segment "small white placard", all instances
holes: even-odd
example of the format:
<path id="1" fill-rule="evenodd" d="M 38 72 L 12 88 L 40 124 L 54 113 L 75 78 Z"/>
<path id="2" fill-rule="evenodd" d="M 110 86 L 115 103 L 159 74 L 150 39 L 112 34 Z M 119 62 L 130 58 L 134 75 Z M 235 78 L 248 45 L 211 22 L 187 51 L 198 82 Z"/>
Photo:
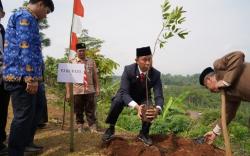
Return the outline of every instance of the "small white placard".
<path id="1" fill-rule="evenodd" d="M 58 72 L 57 81 L 60 82 L 77 83 L 83 83 L 84 71 L 85 67 L 84 69 L 84 64 L 77 64 L 63 63 L 59 63 L 58 68 Z"/>

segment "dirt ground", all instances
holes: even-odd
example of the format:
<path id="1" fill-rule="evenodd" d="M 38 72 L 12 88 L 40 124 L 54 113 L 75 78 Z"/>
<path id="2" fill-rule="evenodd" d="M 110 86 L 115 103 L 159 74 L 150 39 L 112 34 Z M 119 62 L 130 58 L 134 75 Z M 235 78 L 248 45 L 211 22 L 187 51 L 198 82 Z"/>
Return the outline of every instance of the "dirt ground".
<path id="1" fill-rule="evenodd" d="M 35 143 L 44 146 L 43 152 L 39 154 L 34 154 L 32 155 L 51 156 L 62 156 L 66 155 L 73 156 L 223 156 L 225 152 L 213 146 L 205 144 L 201 145 L 195 144 L 192 140 L 188 139 L 180 138 L 174 135 L 162 136 L 164 135 L 157 135 L 151 136 L 153 141 L 153 146 L 146 146 L 141 142 L 136 139 L 136 134 L 133 134 L 125 132 L 118 132 L 114 138 L 110 142 L 106 143 L 101 143 L 101 137 L 104 130 L 100 129 L 100 133 L 91 133 L 87 131 L 83 133 L 75 133 L 74 140 L 74 152 L 69 152 L 69 135 L 70 137 L 69 128 L 69 112 L 66 113 L 66 122 L 63 131 L 61 128 L 62 120 L 62 116 L 63 108 L 49 104 L 52 102 L 57 100 L 57 97 L 50 95 L 47 96 L 49 102 L 48 106 L 49 116 L 49 122 L 44 129 L 39 129 L 35 137 Z M 8 119 L 8 130 L 9 128 L 10 122 L 13 117 L 11 107 Z"/>
<path id="2" fill-rule="evenodd" d="M 62 156 L 66 155 L 73 156 L 105 156 L 102 152 L 103 148 L 102 150 L 100 139 L 101 137 L 101 133 L 90 133 L 90 131 L 86 131 L 82 133 L 77 133 L 75 130 L 74 137 L 74 152 L 70 152 L 69 146 L 70 142 L 69 121 L 69 113 L 66 113 L 66 121 L 63 131 L 61 126 L 62 124 L 62 114 L 63 110 L 60 107 L 48 105 L 49 117 L 49 121 L 46 127 L 42 129 L 38 129 L 36 134 L 35 137 L 35 143 L 44 147 L 44 148 L 42 153 L 37 153 L 33 154 L 27 153 L 24 155 L 29 156 L 37 156 L 35 155 L 44 156 Z M 11 108 L 10 106 L 9 112 L 7 129 L 7 133 L 9 131 L 10 123 L 13 117 Z"/>
<path id="3" fill-rule="evenodd" d="M 154 135 L 156 136 L 152 136 L 153 144 L 152 146 L 147 146 L 141 142 L 134 138 L 129 139 L 125 139 L 121 137 L 116 137 L 106 145 L 106 147 L 104 151 L 105 155 L 112 156 L 224 156 L 224 151 L 221 150 L 213 146 L 212 146 L 205 144 L 196 144 L 191 140 L 177 137 L 174 135 L 162 136 L 164 135 Z"/>
<path id="4" fill-rule="evenodd" d="M 54 107 L 49 106 L 50 121 L 46 128 L 38 131 L 38 133 L 36 136 L 36 142 L 44 146 L 45 147 L 44 151 L 41 155 L 55 156 L 70 155 L 75 155 L 108 156 L 224 156 L 224 151 L 213 146 L 205 144 L 200 145 L 195 143 L 190 139 L 180 138 L 174 135 L 170 135 L 166 136 L 162 135 L 157 135 L 151 136 L 153 141 L 153 146 L 147 146 L 141 142 L 136 139 L 136 134 L 126 133 L 123 132 L 117 133 L 116 137 L 107 143 L 101 143 L 101 136 L 104 130 L 100 130 L 100 133 L 96 134 L 91 133 L 88 131 L 80 134 L 75 132 L 75 152 L 71 153 L 69 151 L 69 122 L 69 113 L 67 113 L 66 124 L 64 128 L 66 130 L 61 130 L 62 109 L 58 107 Z"/>

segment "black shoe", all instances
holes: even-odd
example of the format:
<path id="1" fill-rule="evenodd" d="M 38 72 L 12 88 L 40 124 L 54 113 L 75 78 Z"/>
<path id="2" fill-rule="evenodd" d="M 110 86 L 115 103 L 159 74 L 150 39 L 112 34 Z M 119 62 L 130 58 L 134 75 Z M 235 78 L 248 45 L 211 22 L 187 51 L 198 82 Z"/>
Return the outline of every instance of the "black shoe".
<path id="1" fill-rule="evenodd" d="M 0 156 L 7 156 L 8 154 L 8 147 L 4 144 L 1 143 L 0 148 Z"/>
<path id="2" fill-rule="evenodd" d="M 4 143 L 0 143 L 0 151 L 7 147 Z"/>
<path id="3" fill-rule="evenodd" d="M 143 142 L 145 144 L 150 146 L 151 144 L 152 146 L 152 141 L 148 134 L 145 134 L 141 133 L 136 137 Z"/>
<path id="4" fill-rule="evenodd" d="M 29 144 L 29 145 L 25 147 L 25 152 L 40 152 L 44 149 L 42 148 L 44 147 L 36 145 L 33 143 Z"/>
<path id="5" fill-rule="evenodd" d="M 102 137 L 102 140 L 106 142 L 112 139 L 113 135 L 114 137 L 115 129 L 113 128 L 108 128 L 105 132 Z"/>
<path id="6" fill-rule="evenodd" d="M 37 125 L 38 130 L 39 129 L 43 129 L 46 128 L 47 123 L 46 125 L 46 123 L 41 123 Z"/>
<path id="7" fill-rule="evenodd" d="M 43 149 L 43 146 L 41 146 L 37 145 L 32 142 L 32 143 L 29 144 L 30 147 L 38 148 Z"/>

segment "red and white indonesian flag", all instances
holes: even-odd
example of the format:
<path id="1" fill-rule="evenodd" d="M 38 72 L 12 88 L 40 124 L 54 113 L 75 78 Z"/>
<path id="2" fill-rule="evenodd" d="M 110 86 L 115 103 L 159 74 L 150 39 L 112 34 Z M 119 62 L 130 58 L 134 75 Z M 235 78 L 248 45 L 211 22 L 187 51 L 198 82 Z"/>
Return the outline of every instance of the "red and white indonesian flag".
<path id="1" fill-rule="evenodd" d="M 82 4 L 83 4 L 81 0 L 74 0 L 74 4 L 73 8 L 74 6 L 73 13 L 74 11 L 73 17 L 72 28 L 71 37 L 71 41 L 69 57 L 68 59 L 71 60 L 75 57 L 76 51 L 76 46 L 78 39 L 77 40 L 77 35 L 81 33 L 82 29 L 82 25 L 81 20 L 83 19 L 84 15 L 84 9 Z"/>

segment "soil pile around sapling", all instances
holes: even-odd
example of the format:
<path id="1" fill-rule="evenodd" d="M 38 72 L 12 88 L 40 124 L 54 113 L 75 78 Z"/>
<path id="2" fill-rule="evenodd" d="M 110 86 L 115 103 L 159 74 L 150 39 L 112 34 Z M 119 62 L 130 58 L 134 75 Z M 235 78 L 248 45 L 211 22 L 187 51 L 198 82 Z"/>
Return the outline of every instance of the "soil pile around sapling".
<path id="1" fill-rule="evenodd" d="M 152 146 L 148 146 L 143 143 L 137 139 L 133 137 L 131 138 L 115 137 L 111 140 L 103 145 L 105 149 L 104 150 L 105 155 L 112 156 L 224 156 L 225 152 L 222 150 L 212 145 L 204 144 L 198 144 L 194 143 L 192 139 L 188 139 L 179 137 L 173 134 L 169 135 L 155 135 L 151 136 L 151 137 L 153 141 L 153 145 Z"/>

